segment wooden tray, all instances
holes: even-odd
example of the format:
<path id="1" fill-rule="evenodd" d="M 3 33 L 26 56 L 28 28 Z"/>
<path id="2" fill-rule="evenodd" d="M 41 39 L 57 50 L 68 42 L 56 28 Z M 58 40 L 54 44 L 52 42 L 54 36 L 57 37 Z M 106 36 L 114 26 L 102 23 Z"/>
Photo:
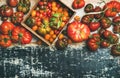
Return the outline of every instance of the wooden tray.
<path id="1" fill-rule="evenodd" d="M 43 38 L 41 35 L 34 31 L 28 26 L 25 24 L 25 22 L 29 17 L 32 11 L 33 10 L 37 7 L 38 3 L 40 0 L 36 0 L 36 2 L 34 6 L 33 5 L 33 9 L 32 7 L 30 11 L 28 14 L 21 23 L 23 27 L 24 27 L 37 37 L 47 44 L 47 45 L 51 46 L 50 45 L 54 44 L 60 34 L 66 27 L 69 22 L 74 16 L 74 15 L 77 13 L 70 8 L 71 7 L 66 6 L 63 2 L 59 0 L 60 1 L 56 0 L 55 0 L 56 2 L 62 4 L 62 6 L 68 8 L 68 9 L 72 15 L 71 16 L 69 20 L 64 27 L 57 36 L 55 40 L 54 39 L 53 43 L 51 43 Z"/>

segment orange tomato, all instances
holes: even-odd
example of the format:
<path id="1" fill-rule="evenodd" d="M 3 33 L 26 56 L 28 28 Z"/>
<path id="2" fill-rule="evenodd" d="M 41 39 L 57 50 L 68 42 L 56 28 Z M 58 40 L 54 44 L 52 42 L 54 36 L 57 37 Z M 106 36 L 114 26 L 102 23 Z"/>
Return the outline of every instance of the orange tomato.
<path id="1" fill-rule="evenodd" d="M 61 33 L 58 38 L 58 39 L 62 40 L 64 37 L 65 36 Z"/>
<path id="2" fill-rule="evenodd" d="M 66 11 L 63 12 L 64 16 L 69 16 L 68 12 Z"/>
<path id="3" fill-rule="evenodd" d="M 36 31 L 38 28 L 37 24 L 36 26 L 35 24 L 32 28 L 33 31 Z"/>
<path id="4" fill-rule="evenodd" d="M 58 6 L 57 5 L 57 3 L 53 1 L 52 3 L 52 7 Z"/>
<path id="5" fill-rule="evenodd" d="M 50 38 L 49 41 L 51 43 L 55 40 L 52 38 Z"/>
<path id="6" fill-rule="evenodd" d="M 54 6 L 56 7 L 52 7 L 52 11 L 55 11 L 55 13 L 58 9 L 58 7 Z"/>
<path id="7" fill-rule="evenodd" d="M 50 38 L 50 34 L 46 34 L 45 36 L 45 40 L 49 40 Z"/>
<path id="8" fill-rule="evenodd" d="M 62 19 L 62 21 L 67 21 L 69 19 L 65 16 L 63 16 Z"/>
<path id="9" fill-rule="evenodd" d="M 53 35 L 54 33 L 54 31 L 52 29 L 50 32 L 50 35 Z"/>
<path id="10" fill-rule="evenodd" d="M 60 26 L 63 28 L 65 26 L 65 22 L 62 22 Z"/>
<path id="11" fill-rule="evenodd" d="M 54 39 L 57 37 L 56 34 L 53 34 L 52 37 Z"/>
<path id="12" fill-rule="evenodd" d="M 37 16 L 36 15 L 36 10 L 32 10 L 31 15 L 33 17 Z"/>

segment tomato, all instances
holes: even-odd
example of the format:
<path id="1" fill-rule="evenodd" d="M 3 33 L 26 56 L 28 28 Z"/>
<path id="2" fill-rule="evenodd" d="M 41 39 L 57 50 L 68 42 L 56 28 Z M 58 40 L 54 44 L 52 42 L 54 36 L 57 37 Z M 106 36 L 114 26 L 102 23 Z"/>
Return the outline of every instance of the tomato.
<path id="1" fill-rule="evenodd" d="M 88 25 L 93 19 L 94 17 L 94 15 L 92 14 L 88 15 L 84 15 L 81 20 L 81 22 Z"/>
<path id="2" fill-rule="evenodd" d="M 18 12 L 23 12 L 25 14 L 29 12 L 31 3 L 30 4 L 30 0 L 19 0 L 19 3 L 17 7 Z"/>
<path id="3" fill-rule="evenodd" d="M 92 51 L 96 51 L 99 47 L 95 39 L 94 38 L 90 38 L 89 40 L 88 38 L 87 45 L 88 49 Z"/>
<path id="4" fill-rule="evenodd" d="M 100 47 L 106 48 L 110 46 L 110 42 L 109 44 L 108 40 L 102 40 L 100 44 L 102 46 Z"/>
<path id="5" fill-rule="evenodd" d="M 97 33 L 93 33 L 92 36 L 92 38 L 96 40 L 99 44 L 100 42 L 100 35 Z"/>
<path id="6" fill-rule="evenodd" d="M 18 0 L 7 0 L 9 5 L 9 6 L 13 7 L 17 6 L 18 2 Z"/>
<path id="7" fill-rule="evenodd" d="M 105 11 L 105 15 L 108 17 L 112 17 L 116 16 L 116 14 L 120 12 L 120 2 L 116 1 L 111 1 L 107 3 L 104 7 L 104 9 L 108 9 Z"/>
<path id="8" fill-rule="evenodd" d="M 105 29 L 110 27 L 112 22 L 110 19 L 111 18 L 103 17 L 100 21 L 102 28 L 104 28 Z"/>
<path id="9" fill-rule="evenodd" d="M 84 7 L 85 3 L 85 1 L 83 0 L 74 0 L 72 4 L 72 7 L 75 9 L 79 9 L 83 7 Z"/>
<path id="10" fill-rule="evenodd" d="M 90 3 L 85 6 L 84 10 L 86 13 L 91 12 L 95 9 L 94 8 L 93 4 Z"/>
<path id="11" fill-rule="evenodd" d="M 104 38 L 108 39 L 108 37 L 109 39 L 112 34 L 112 32 L 108 30 L 105 30 L 102 35 L 104 36 Z"/>
<path id="12" fill-rule="evenodd" d="M 100 27 L 100 23 L 98 22 L 91 22 L 89 26 L 89 27 L 91 31 L 95 31 Z"/>
<path id="13" fill-rule="evenodd" d="M 94 14 L 94 15 L 96 19 L 100 19 L 101 18 L 103 14 L 101 13 L 97 13 L 99 14 Z M 94 12 L 98 12 L 102 11 L 101 7 L 97 6 L 94 8 Z"/>
<path id="14" fill-rule="evenodd" d="M 68 42 L 66 38 L 62 38 L 64 39 L 58 40 L 57 41 L 55 45 L 58 50 L 61 50 L 66 48 L 68 44 Z"/>
<path id="15" fill-rule="evenodd" d="M 14 28 L 14 24 L 10 22 L 6 21 L 2 22 L 2 23 L 0 27 L 0 31 L 3 33 L 1 34 L 10 34 L 10 33 L 13 29 Z"/>
<path id="16" fill-rule="evenodd" d="M 119 39 L 117 35 L 116 34 L 112 34 L 109 38 L 108 40 L 109 40 L 111 44 L 115 44 L 118 43 Z"/>
<path id="17" fill-rule="evenodd" d="M 39 34 L 44 36 L 45 35 L 50 32 L 51 28 L 49 27 L 42 27 L 44 26 L 38 28 L 38 32 Z"/>
<path id="18" fill-rule="evenodd" d="M 3 16 L 9 17 L 13 15 L 13 9 L 7 5 L 2 5 L 0 8 L 0 14 Z"/>
<path id="19" fill-rule="evenodd" d="M 120 31 L 120 25 L 118 26 L 113 26 L 113 31 L 114 33 L 118 33 L 119 35 Z"/>
<path id="20" fill-rule="evenodd" d="M 11 22 L 15 24 L 20 24 L 22 22 L 24 14 L 22 13 L 24 12 L 15 12 L 11 18 Z"/>
<path id="21" fill-rule="evenodd" d="M 113 24 L 116 26 L 120 26 L 120 16 L 117 16 L 113 18 Z"/>
<path id="22" fill-rule="evenodd" d="M 20 26 L 16 26 L 13 30 L 12 33 L 12 37 L 11 37 L 13 42 L 18 42 L 22 44 L 27 44 L 31 42 L 32 38 L 32 36 L 30 32 L 29 32 L 24 28 Z"/>
<path id="23" fill-rule="evenodd" d="M 112 46 L 111 49 L 111 54 L 114 55 L 119 56 L 120 54 L 120 44 L 116 44 Z"/>
<path id="24" fill-rule="evenodd" d="M 68 36 L 75 42 L 81 42 L 88 39 L 89 35 L 90 35 L 90 31 L 89 27 L 85 24 L 75 21 L 73 22 L 68 25 L 67 32 Z"/>
<path id="25" fill-rule="evenodd" d="M 4 35 L 0 34 L 0 46 L 5 48 L 11 46 L 12 42 L 10 39 L 11 38 L 7 35 Z"/>

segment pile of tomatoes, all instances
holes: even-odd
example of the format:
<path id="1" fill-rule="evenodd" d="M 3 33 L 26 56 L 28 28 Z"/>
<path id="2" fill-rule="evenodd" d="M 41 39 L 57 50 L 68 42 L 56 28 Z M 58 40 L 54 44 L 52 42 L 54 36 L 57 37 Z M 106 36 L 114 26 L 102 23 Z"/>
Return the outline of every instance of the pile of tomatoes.
<path id="1" fill-rule="evenodd" d="M 21 26 L 21 24 L 20 24 L 23 19 L 23 16 L 30 10 L 26 10 L 26 8 L 31 8 L 29 7 L 30 5 L 30 1 L 28 0 L 18 0 L 20 1 L 16 0 L 7 0 L 6 4 L 1 5 L 0 8 L 0 16 L 2 21 L 1 21 L 2 23 L 0 25 L 0 45 L 1 47 L 5 47 L 5 48 L 10 46 L 15 43 L 24 44 L 29 44 L 31 42 L 32 38 L 32 37 L 31 33 L 26 30 L 26 29 Z M 25 7 L 22 7 L 23 3 L 25 3 L 24 6 Z M 24 10 L 20 10 L 20 8 L 22 9 Z M 18 6 L 22 5 L 21 6 L 21 7 Z M 26 6 L 29 5 L 28 7 Z M 13 10 L 16 9 L 18 10 Z"/>
<path id="2" fill-rule="evenodd" d="M 80 21 L 75 21 L 69 24 L 67 30 L 67 34 L 70 39 L 74 42 L 81 42 L 85 40 L 86 40 L 86 44 L 89 50 L 94 51 L 95 51 L 100 47 L 105 48 L 112 47 L 111 49 L 111 53 L 115 55 L 120 55 L 120 45 L 119 41 L 120 35 L 120 14 L 119 16 L 120 10 L 120 2 L 116 1 L 111 1 L 107 3 L 104 3 L 106 4 L 102 7 L 98 6 L 94 6 L 94 5 L 90 3 L 85 5 L 84 10 L 86 14 L 82 17 Z M 91 35 L 90 33 L 91 31 Z M 81 23 L 83 24 L 80 24 Z"/>
<path id="3" fill-rule="evenodd" d="M 50 43 L 54 43 L 53 42 L 64 27 L 66 23 L 67 23 L 70 18 L 71 14 L 68 12 L 70 12 L 68 8 L 64 7 L 63 4 L 60 3 L 55 0 L 40 0 L 38 3 L 37 7 L 31 11 L 31 13 L 29 17 L 25 22 L 25 24 L 31 28 L 32 30 L 36 32 L 46 40 Z"/>

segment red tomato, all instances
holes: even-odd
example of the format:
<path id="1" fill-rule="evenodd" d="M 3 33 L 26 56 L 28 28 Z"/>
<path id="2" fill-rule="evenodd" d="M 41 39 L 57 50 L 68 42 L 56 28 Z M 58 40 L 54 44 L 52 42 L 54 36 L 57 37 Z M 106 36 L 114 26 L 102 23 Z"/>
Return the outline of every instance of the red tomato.
<path id="1" fill-rule="evenodd" d="M 12 38 L 13 42 L 20 42 L 22 44 L 26 44 L 30 43 L 32 39 L 32 34 L 31 36 L 30 32 L 28 32 L 25 28 L 18 26 L 17 26 L 13 29 L 12 34 Z"/>
<path id="2" fill-rule="evenodd" d="M 12 8 L 7 5 L 2 5 L 0 8 L 0 15 L 7 17 L 9 17 L 13 15 L 13 8 Z"/>
<path id="3" fill-rule="evenodd" d="M 78 9 L 84 7 L 85 3 L 85 1 L 83 0 L 74 0 L 72 4 L 72 6 L 74 9 Z"/>
<path id="4" fill-rule="evenodd" d="M 6 21 L 5 21 L 1 24 L 0 28 L 0 32 L 1 30 L 2 34 L 10 34 L 10 33 L 13 29 L 14 28 L 14 24 L 10 22 Z"/>
<path id="5" fill-rule="evenodd" d="M 90 38 L 89 40 L 88 38 L 87 44 L 88 48 L 92 51 L 96 51 L 99 47 L 96 40 L 94 38 Z"/>
<path id="6" fill-rule="evenodd" d="M 8 0 L 8 4 L 12 7 L 13 7 L 17 6 L 18 2 L 18 0 Z"/>
<path id="7" fill-rule="evenodd" d="M 92 33 L 92 38 L 93 38 L 98 42 L 100 42 L 100 35 L 98 33 L 94 33 L 93 35 Z"/>
<path id="8" fill-rule="evenodd" d="M 75 21 L 73 22 L 68 25 L 67 32 L 68 36 L 75 42 L 81 42 L 88 39 L 89 35 L 90 35 L 90 31 L 89 27 L 85 24 L 80 23 L 80 22 Z"/>
<path id="9" fill-rule="evenodd" d="M 95 31 L 100 27 L 100 23 L 98 22 L 91 22 L 89 26 L 89 27 L 91 31 Z"/>
<path id="10" fill-rule="evenodd" d="M 100 47 L 106 48 L 110 46 L 110 44 L 107 40 L 103 40 L 104 41 L 101 41 L 100 45 L 102 46 Z"/>
<path id="11" fill-rule="evenodd" d="M 108 9 L 105 11 L 105 15 L 109 17 L 113 17 L 116 16 L 117 13 L 120 12 L 120 2 L 113 0 L 115 1 L 111 1 L 107 3 L 104 7 L 104 9 Z"/>
<path id="12" fill-rule="evenodd" d="M 108 39 L 108 37 L 109 39 L 112 34 L 112 32 L 108 30 L 105 30 L 103 33 L 104 38 Z"/>
<path id="13" fill-rule="evenodd" d="M 9 36 L 7 35 L 0 35 L 0 46 L 5 48 L 11 46 L 12 43 Z"/>

